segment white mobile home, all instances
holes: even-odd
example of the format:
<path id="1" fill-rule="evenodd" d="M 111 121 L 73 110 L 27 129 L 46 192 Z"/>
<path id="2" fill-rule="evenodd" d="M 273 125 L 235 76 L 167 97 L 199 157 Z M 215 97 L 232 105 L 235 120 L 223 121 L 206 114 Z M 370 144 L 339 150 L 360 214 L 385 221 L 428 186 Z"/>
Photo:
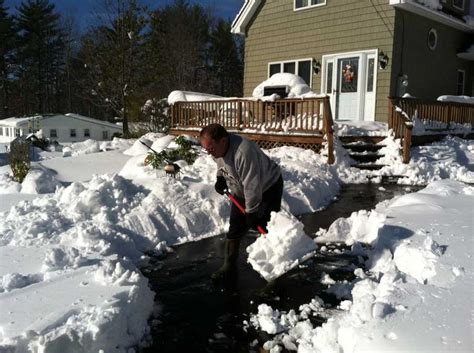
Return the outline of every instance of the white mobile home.
<path id="1" fill-rule="evenodd" d="M 101 140 L 110 140 L 114 133 L 122 133 L 122 127 L 111 123 L 75 114 L 69 113 L 64 115 L 62 114 L 40 115 L 18 118 L 11 118 L 0 120 L 0 142 L 10 142 L 18 136 L 25 136 L 30 133 L 34 133 L 52 141 L 65 142 L 80 142 L 88 139 Z"/>

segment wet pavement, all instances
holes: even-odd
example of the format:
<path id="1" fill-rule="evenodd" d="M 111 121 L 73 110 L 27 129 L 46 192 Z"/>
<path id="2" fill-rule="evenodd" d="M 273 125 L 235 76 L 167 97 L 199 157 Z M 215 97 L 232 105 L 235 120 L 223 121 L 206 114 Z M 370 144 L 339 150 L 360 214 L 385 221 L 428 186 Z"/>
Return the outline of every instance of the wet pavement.
<path id="1" fill-rule="evenodd" d="M 143 269 L 143 273 L 150 279 L 150 288 L 156 292 L 155 302 L 157 307 L 157 317 L 151 320 L 153 344 L 142 352 L 224 352 L 228 353 L 251 352 L 261 352 L 260 347 L 269 337 L 255 331 L 251 328 L 245 329 L 244 320 L 249 321 L 249 313 L 256 313 L 259 304 L 265 303 L 280 311 L 297 310 L 299 305 L 308 303 L 316 296 L 320 297 L 329 308 L 335 308 L 340 301 L 334 295 L 326 293 L 327 286 L 320 283 L 322 273 L 328 273 L 334 280 L 352 279 L 354 269 L 362 259 L 352 255 L 341 245 L 328 245 L 328 251 L 317 253 L 315 257 L 271 283 L 267 283 L 246 261 L 247 255 L 244 249 L 255 240 L 256 234 L 249 234 L 241 241 L 237 277 L 224 283 L 214 284 L 209 277 L 222 264 L 224 236 L 215 237 L 174 247 L 174 252 L 160 258 L 152 258 L 149 265 Z M 307 234 L 312 235 L 320 228 L 327 228 L 336 218 L 349 216 L 352 212 L 363 209 L 373 209 L 377 203 L 395 196 L 415 191 L 419 188 L 394 185 L 363 184 L 342 186 L 338 199 L 325 210 L 301 216 Z M 323 323 L 326 319 L 313 317 L 314 325 Z"/>

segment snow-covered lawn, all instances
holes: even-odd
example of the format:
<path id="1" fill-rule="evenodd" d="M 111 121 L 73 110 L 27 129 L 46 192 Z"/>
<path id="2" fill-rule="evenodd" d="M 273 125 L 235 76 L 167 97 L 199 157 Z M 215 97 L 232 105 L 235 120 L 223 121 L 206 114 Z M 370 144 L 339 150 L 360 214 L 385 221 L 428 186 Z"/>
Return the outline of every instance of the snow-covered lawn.
<path id="1" fill-rule="evenodd" d="M 117 140 L 107 143 L 88 142 L 71 146 L 62 152 L 41 152 L 26 180 L 20 185 L 9 178 L 9 166 L 0 167 L 0 351 L 92 352 L 99 351 L 129 352 L 149 338 L 147 321 L 153 310 L 153 293 L 138 268 L 147 261 L 145 251 L 164 252 L 172 245 L 201 239 L 223 233 L 227 226 L 229 201 L 214 192 L 216 166 L 208 155 L 202 154 L 192 166 L 182 165 L 181 178 L 173 179 L 144 165 L 146 150 L 139 142 Z M 404 167 L 392 151 L 392 169 L 398 173 L 405 167 L 406 183 L 432 182 L 445 178 L 452 179 L 432 184 L 424 191 L 380 205 L 372 214 L 356 214 L 348 220 L 341 220 L 324 235 L 329 240 L 367 242 L 370 246 L 365 251 L 369 258 L 366 269 L 357 269 L 358 281 L 350 285 L 353 293 L 341 306 L 341 312 L 321 328 L 312 328 L 295 315 L 295 328 L 279 323 L 287 333 L 284 341 L 299 345 L 302 352 L 319 347 L 341 347 L 347 352 L 352 347 L 368 347 L 376 352 L 389 341 L 391 349 L 401 351 L 407 343 L 406 331 L 396 329 L 403 318 L 413 320 L 410 339 L 423 348 L 424 330 L 442 342 L 457 343 L 460 350 L 472 343 L 472 318 L 468 314 L 472 307 L 472 260 L 465 251 L 472 249 L 472 188 L 454 180 L 473 182 L 472 161 L 473 143 L 458 139 L 446 139 L 440 143 L 413 151 L 415 163 Z M 283 168 L 285 208 L 294 215 L 325 208 L 338 193 L 341 181 L 366 180 L 359 171 L 348 167 L 348 159 L 340 152 L 336 166 L 327 165 L 324 157 L 298 148 L 284 147 L 267 151 Z M 157 151 L 173 144 L 169 136 L 151 134 L 144 137 Z M 435 301 L 440 294 L 444 309 L 458 313 L 459 306 L 466 308 L 457 320 L 441 317 L 441 306 Z M 290 224 L 275 218 L 272 230 L 276 234 Z M 435 316 L 430 327 L 413 328 L 430 315 Z M 460 299 L 453 301 L 442 300 L 447 292 Z M 442 333 L 437 325 L 455 325 Z M 375 326 L 371 340 L 363 337 Z M 267 314 L 277 317 L 270 308 L 262 308 Z M 430 343 L 426 349 L 440 347 Z M 417 260 L 415 267 L 407 258 Z M 420 167 L 425 158 L 426 167 Z M 360 338 L 354 341 L 352 333 Z M 363 251 L 359 245 L 354 250 Z"/>

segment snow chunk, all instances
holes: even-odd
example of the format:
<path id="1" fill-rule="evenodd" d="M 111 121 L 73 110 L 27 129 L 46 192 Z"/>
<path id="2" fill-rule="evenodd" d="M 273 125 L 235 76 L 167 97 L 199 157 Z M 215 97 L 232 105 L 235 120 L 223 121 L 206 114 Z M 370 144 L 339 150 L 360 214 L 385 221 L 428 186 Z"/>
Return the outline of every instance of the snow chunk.
<path id="1" fill-rule="evenodd" d="M 314 241 L 305 234 L 303 228 L 303 224 L 293 216 L 284 211 L 281 211 L 277 213 L 273 212 L 268 227 L 268 234 L 260 237 L 251 245 L 246 249 L 249 255 L 248 261 L 252 266 L 254 270 L 258 272 L 268 281 L 272 280 L 287 272 L 312 255 L 316 248 Z"/>
<path id="2" fill-rule="evenodd" d="M 312 92 L 310 88 L 306 83 L 300 76 L 289 73 L 278 73 L 273 75 L 268 79 L 259 84 L 254 90 L 252 94 L 253 97 L 258 98 L 264 97 L 264 86 L 279 86 L 283 85 L 289 86 L 288 98 L 305 97 L 319 97 L 316 93 Z"/>

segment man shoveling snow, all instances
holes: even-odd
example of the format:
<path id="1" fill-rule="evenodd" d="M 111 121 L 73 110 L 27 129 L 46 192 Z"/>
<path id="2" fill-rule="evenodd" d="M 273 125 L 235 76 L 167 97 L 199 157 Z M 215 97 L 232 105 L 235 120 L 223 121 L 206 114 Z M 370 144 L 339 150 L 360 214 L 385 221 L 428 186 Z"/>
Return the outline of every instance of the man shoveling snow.
<path id="1" fill-rule="evenodd" d="M 261 238 L 254 246 L 258 251 L 247 250 L 250 254 L 249 261 L 255 270 L 268 280 L 272 280 L 293 267 L 304 254 L 315 249 L 315 244 L 304 233 L 302 227 L 295 227 L 299 222 L 293 218 L 293 222 L 288 220 L 289 215 L 284 212 L 274 214 L 280 211 L 283 189 L 283 182 L 280 167 L 270 158 L 253 142 L 234 134 L 228 133 L 224 127 L 218 124 L 211 124 L 202 129 L 200 136 L 201 147 L 212 156 L 218 167 L 217 178 L 215 186 L 216 191 L 222 195 L 226 194 L 232 201 L 230 216 L 230 225 L 226 236 L 223 266 L 211 276 L 215 280 L 227 278 L 235 274 L 236 264 L 241 237 L 250 229 L 258 230 L 262 234 L 268 233 L 266 226 L 272 214 L 272 232 L 266 237 Z M 269 251 L 277 246 L 281 251 Z M 293 247 L 299 247 L 298 251 L 293 251 Z M 295 231 L 290 232 L 290 228 L 294 227 Z M 281 262 L 281 266 L 274 265 Z"/>

